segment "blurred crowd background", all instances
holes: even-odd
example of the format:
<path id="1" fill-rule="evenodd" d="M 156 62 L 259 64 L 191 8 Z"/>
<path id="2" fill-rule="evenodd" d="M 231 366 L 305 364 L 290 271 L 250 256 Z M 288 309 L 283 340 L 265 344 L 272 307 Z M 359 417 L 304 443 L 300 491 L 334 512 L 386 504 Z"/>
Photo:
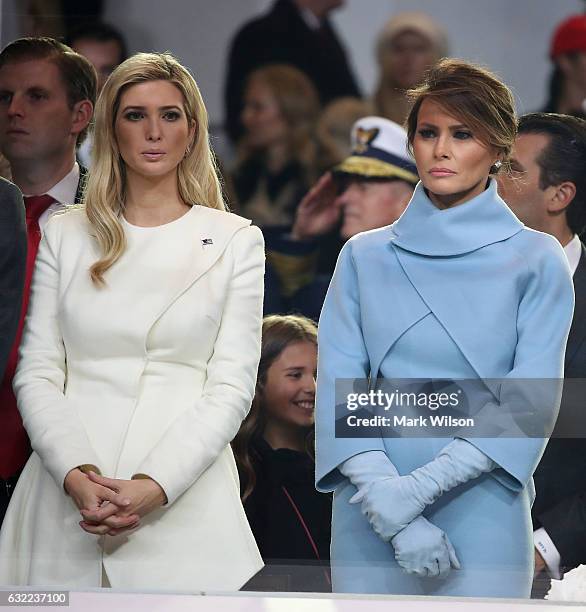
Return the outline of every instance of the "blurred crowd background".
<path id="1" fill-rule="evenodd" d="M 344 48 L 355 79 L 363 96 L 375 92 L 378 76 L 375 45 L 383 26 L 393 15 L 405 11 L 422 11 L 431 17 L 448 35 L 450 55 L 483 63 L 500 75 L 513 90 L 517 98 L 519 114 L 543 108 L 547 99 L 548 79 L 550 72 L 549 45 L 556 25 L 569 15 L 584 12 L 584 0 L 490 0 L 345 0 L 338 9 L 331 12 L 329 18 Z M 147 50 L 170 51 L 192 70 L 201 89 L 209 112 L 218 152 L 225 159 L 233 151 L 223 137 L 224 107 L 223 99 L 230 46 L 234 37 L 246 22 L 264 13 L 274 4 L 274 0 L 173 0 L 166 2 L 155 0 L 91 0 L 80 2 L 73 0 L 1 0 L 1 40 L 2 46 L 24 34 L 64 34 L 76 21 L 89 17 L 114 25 L 124 35 L 129 53 Z"/>

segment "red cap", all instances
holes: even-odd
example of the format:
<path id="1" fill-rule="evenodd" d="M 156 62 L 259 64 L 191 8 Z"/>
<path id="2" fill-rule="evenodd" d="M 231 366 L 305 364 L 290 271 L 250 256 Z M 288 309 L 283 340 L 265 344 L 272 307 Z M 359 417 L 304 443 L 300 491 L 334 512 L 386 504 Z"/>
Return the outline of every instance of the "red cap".
<path id="1" fill-rule="evenodd" d="M 582 14 L 572 16 L 567 19 L 558 26 L 553 36 L 550 53 L 551 58 L 554 59 L 563 54 L 576 51 L 586 51 L 586 15 Z"/>

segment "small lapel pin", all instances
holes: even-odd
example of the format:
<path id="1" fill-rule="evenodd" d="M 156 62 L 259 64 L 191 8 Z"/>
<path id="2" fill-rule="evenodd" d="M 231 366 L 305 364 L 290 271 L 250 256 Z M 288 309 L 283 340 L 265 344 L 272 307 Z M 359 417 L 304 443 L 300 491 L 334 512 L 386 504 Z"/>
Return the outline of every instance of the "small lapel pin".
<path id="1" fill-rule="evenodd" d="M 211 245 L 213 244 L 213 240 L 210 238 L 206 238 L 202 239 L 202 246 L 206 246 Z"/>

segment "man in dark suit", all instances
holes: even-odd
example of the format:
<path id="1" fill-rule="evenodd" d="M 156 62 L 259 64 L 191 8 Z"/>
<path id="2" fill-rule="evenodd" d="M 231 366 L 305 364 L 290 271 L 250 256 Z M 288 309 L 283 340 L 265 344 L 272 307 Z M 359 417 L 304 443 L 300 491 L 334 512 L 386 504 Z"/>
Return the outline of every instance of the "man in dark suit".
<path id="1" fill-rule="evenodd" d="M 0 179 L 0 376 L 3 376 L 17 330 L 20 316 L 25 274 L 27 247 L 27 238 L 25 222 L 25 212 L 21 193 L 16 186 L 4 179 Z M 4 515 L 8 502 L 8 496 L 7 491 L 0 491 L 0 516 Z"/>
<path id="2" fill-rule="evenodd" d="M 16 367 L 19 345 L 28 302 L 30 284 L 37 250 L 45 223 L 53 212 L 80 200 L 85 172 L 76 163 L 76 147 L 83 141 L 91 119 L 96 96 L 96 73 L 89 61 L 58 41 L 47 38 L 24 38 L 12 42 L 0 52 L 0 150 L 10 164 L 13 181 L 25 196 L 27 252 L 23 299 L 15 337 L 0 386 L 0 524 L 16 481 L 30 453 L 29 442 L 16 406 L 16 401 L 12 389 L 12 380 Z"/>
<path id="3" fill-rule="evenodd" d="M 584 396 L 576 379 L 586 378 L 586 250 L 579 237 L 586 227 L 586 121 L 571 116 L 542 113 L 533 113 L 521 117 L 512 158 L 512 176 L 501 178 L 499 188 L 502 196 L 515 213 L 528 227 L 548 233 L 557 238 L 564 248 L 573 277 L 576 299 L 574 317 L 568 340 L 565 361 L 565 386 L 558 422 L 534 476 L 537 496 L 532 510 L 535 548 L 535 577 L 533 597 L 542 597 L 547 591 L 551 578 L 561 579 L 566 571 L 586 562 L 586 418 L 577 419 L 583 412 Z"/>
<path id="4" fill-rule="evenodd" d="M 321 103 L 325 105 L 333 99 L 344 96 L 361 96 L 347 60 L 345 52 L 328 18 L 328 14 L 342 4 L 344 0 L 277 0 L 267 14 L 249 22 L 236 34 L 230 50 L 224 94 L 225 104 L 225 126 L 231 141 L 236 142 L 242 133 L 240 118 L 245 84 L 248 76 L 255 69 L 270 63 L 290 64 L 302 71 L 311 79 L 319 94 Z"/>
<path id="5" fill-rule="evenodd" d="M 24 207 L 21 193 L 16 186 L 4 179 L 0 178 L 0 376 L 3 375 L 17 327 L 20 311 L 24 281 L 26 258 L 26 232 Z"/>

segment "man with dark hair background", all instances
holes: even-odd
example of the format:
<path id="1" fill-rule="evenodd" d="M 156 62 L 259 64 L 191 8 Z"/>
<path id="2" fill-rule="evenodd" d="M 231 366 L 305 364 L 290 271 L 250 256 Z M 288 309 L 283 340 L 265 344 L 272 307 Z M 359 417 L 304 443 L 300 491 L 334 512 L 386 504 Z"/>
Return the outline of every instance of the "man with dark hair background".
<path id="1" fill-rule="evenodd" d="M 529 227 L 552 235 L 557 238 L 564 248 L 573 277 L 576 301 L 573 321 L 568 340 L 565 361 L 565 379 L 586 378 L 586 249 L 579 237 L 586 227 L 586 121 L 575 117 L 555 114 L 534 113 L 520 117 L 519 130 L 512 157 L 512 176 L 500 175 L 499 189 L 503 198 L 523 223 Z M 577 398 L 566 384 L 554 437 L 550 440 L 534 476 L 537 496 L 532 509 L 536 563 L 536 575 L 533 597 L 542 597 L 548 590 L 551 577 L 558 579 L 567 571 L 586 562 L 586 427 L 578 422 L 572 424 L 576 438 L 560 437 L 560 422 L 568 423 L 573 416 L 582 412 L 573 402 L 583 403 L 583 393 Z"/>
<path id="2" fill-rule="evenodd" d="M 0 376 L 3 376 L 10 353 L 17 329 L 21 310 L 22 296 L 25 276 L 26 254 L 27 246 L 24 208 L 21 194 L 17 187 L 5 179 L 0 178 Z M 10 483 L 0 482 L 0 517 L 4 516 L 9 500 Z"/>
<path id="3" fill-rule="evenodd" d="M 91 22 L 84 24 L 76 28 L 68 37 L 67 43 L 73 50 L 87 58 L 92 64 L 96 70 L 98 82 L 98 93 L 100 92 L 106 80 L 113 70 L 128 57 L 127 47 L 124 38 L 120 32 L 108 24 Z"/>
<path id="4" fill-rule="evenodd" d="M 96 94 L 96 73 L 88 60 L 60 42 L 49 38 L 23 38 L 12 42 L 0 52 L 0 150 L 10 164 L 13 180 L 23 193 L 26 211 L 27 251 L 25 283 L 18 328 L 0 388 L 0 488 L 6 494 L 7 502 L 30 452 L 28 439 L 18 412 L 12 388 L 12 380 L 16 367 L 18 350 L 28 303 L 30 283 L 42 230 L 49 216 L 55 211 L 80 200 L 83 183 L 84 172 L 76 162 L 76 147 L 83 141 L 92 117 Z M 3 518 L 5 507 L 0 507 L 0 524 Z"/>
<path id="5" fill-rule="evenodd" d="M 97 76 L 97 93 L 99 94 L 111 72 L 128 57 L 126 42 L 120 32 L 110 25 L 100 22 L 89 22 L 79 26 L 69 35 L 67 44 L 75 51 L 89 60 L 96 70 Z M 93 131 L 90 131 L 78 148 L 77 156 L 81 164 L 89 168 L 91 164 L 91 158 L 93 146 Z"/>

